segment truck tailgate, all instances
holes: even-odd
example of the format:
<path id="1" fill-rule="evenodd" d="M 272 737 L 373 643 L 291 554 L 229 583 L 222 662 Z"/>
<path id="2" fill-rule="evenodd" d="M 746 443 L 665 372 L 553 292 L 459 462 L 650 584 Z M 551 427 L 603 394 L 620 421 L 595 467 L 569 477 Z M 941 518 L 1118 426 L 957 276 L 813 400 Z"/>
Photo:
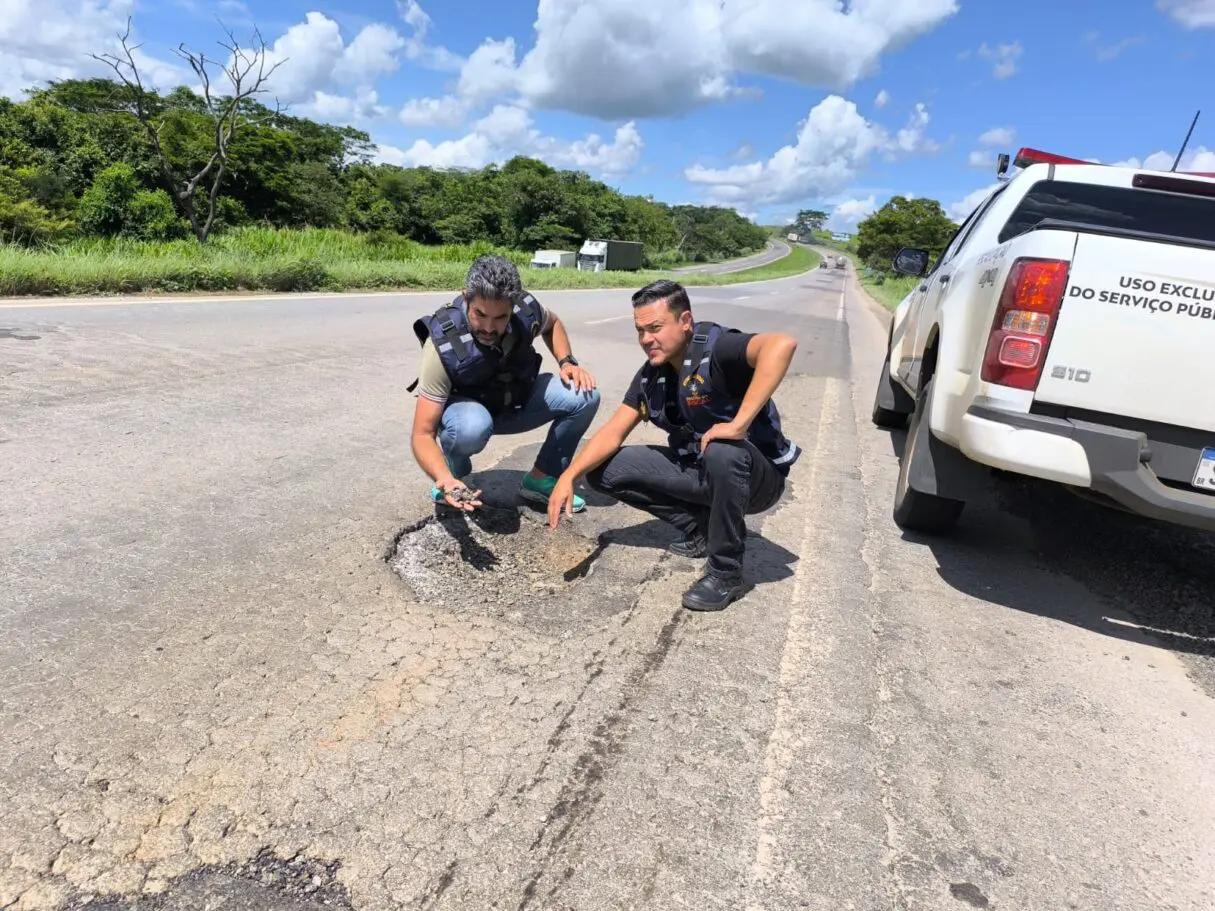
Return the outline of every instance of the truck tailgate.
<path id="1" fill-rule="evenodd" d="M 1035 401 L 1210 431 L 1215 446 L 1215 255 L 1215 250 L 1134 239 L 1079 233 L 1066 290 Z"/>

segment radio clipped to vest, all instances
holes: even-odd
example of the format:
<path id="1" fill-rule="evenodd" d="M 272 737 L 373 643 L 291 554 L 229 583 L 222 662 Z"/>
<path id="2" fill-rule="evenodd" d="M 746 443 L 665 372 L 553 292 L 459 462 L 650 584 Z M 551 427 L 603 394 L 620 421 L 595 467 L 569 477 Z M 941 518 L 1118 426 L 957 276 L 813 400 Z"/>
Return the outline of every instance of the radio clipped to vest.
<path id="1" fill-rule="evenodd" d="M 692 337 L 678 371 L 671 364 L 656 368 L 647 365 L 641 376 L 641 410 L 655 426 L 667 432 L 669 444 L 681 458 L 694 458 L 700 454 L 700 439 L 713 425 L 732 421 L 736 416 L 742 400 L 729 394 L 722 380 L 714 378 L 711 371 L 713 350 L 717 341 L 729 330 L 717 324 L 705 321 L 694 323 Z M 783 435 L 778 408 L 770 399 L 749 426 L 748 439 L 780 469 L 786 470 L 801 456 L 800 448 Z"/>
<path id="2" fill-rule="evenodd" d="M 452 395 L 470 398 L 481 403 L 493 416 L 521 408 L 528 402 L 543 361 L 534 344 L 543 327 L 538 302 L 530 293 L 524 292 L 514 301 L 509 331 L 516 334 L 517 340 L 507 355 L 502 349 L 481 344 L 473 336 L 468 320 L 466 304 L 462 295 L 430 314 L 414 321 L 413 330 L 421 346 L 431 340 L 452 384 Z M 415 379 L 407 389 L 411 392 L 417 387 L 419 380 Z"/>

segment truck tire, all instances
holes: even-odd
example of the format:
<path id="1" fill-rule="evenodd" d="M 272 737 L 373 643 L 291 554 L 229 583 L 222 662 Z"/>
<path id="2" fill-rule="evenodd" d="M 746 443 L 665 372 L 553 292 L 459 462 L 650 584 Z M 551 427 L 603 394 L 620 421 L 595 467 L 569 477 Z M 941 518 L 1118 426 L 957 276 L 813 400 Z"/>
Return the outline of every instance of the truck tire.
<path id="1" fill-rule="evenodd" d="M 931 534 L 942 534 L 954 526 L 965 506 L 965 502 L 925 493 L 914 489 L 910 482 L 910 467 L 914 456 L 924 455 L 931 442 L 931 431 L 928 421 L 928 411 L 934 379 L 930 379 L 921 390 L 909 425 L 894 496 L 893 518 L 896 524 L 904 530 Z"/>
<path id="2" fill-rule="evenodd" d="M 890 429 L 900 429 L 905 426 L 908 414 L 914 411 L 915 403 L 903 388 L 893 381 L 890 369 L 890 351 L 889 346 L 875 393 L 871 416 L 872 422 L 879 427 Z"/>

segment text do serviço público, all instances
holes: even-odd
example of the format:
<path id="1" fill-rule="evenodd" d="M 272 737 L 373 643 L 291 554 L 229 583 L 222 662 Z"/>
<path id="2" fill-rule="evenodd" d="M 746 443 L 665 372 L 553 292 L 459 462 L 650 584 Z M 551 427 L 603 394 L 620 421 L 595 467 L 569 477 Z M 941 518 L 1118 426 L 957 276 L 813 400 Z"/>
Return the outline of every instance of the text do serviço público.
<path id="1" fill-rule="evenodd" d="M 1068 288 L 1066 297 L 1090 300 L 1146 310 L 1150 312 L 1183 315 L 1203 319 L 1215 319 L 1215 289 L 1196 285 L 1127 276 L 1120 276 L 1119 288 L 1132 290 L 1114 290 L 1073 285 Z"/>

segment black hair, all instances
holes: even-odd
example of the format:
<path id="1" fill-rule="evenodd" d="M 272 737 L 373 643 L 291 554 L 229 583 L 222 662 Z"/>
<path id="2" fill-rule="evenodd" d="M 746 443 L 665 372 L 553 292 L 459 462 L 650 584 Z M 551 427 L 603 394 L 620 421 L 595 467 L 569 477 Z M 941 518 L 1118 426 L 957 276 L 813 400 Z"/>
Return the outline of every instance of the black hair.
<path id="1" fill-rule="evenodd" d="M 691 305 L 686 289 L 679 283 L 671 280 L 659 279 L 643 287 L 632 295 L 632 303 L 634 308 L 647 305 L 656 301 L 665 300 L 670 311 L 678 316 L 684 312 L 690 311 Z"/>
<path id="2" fill-rule="evenodd" d="M 470 302 L 474 300 L 502 300 L 515 301 L 522 292 L 522 285 L 519 273 L 514 263 L 502 256 L 493 254 L 479 256 L 473 263 L 467 273 L 464 285 L 465 299 Z"/>

